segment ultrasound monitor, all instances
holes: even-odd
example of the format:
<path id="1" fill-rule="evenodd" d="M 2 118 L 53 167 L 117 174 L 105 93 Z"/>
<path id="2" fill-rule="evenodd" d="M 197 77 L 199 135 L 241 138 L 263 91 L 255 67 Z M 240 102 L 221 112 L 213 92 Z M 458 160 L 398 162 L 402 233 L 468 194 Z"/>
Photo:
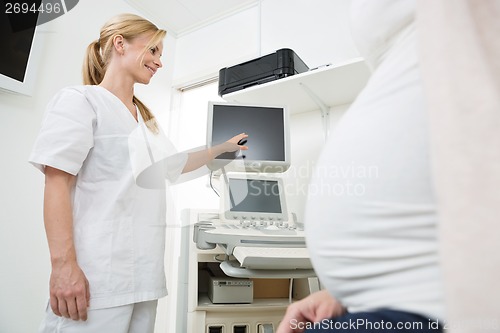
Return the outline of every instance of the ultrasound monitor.
<path id="1" fill-rule="evenodd" d="M 249 134 L 245 144 L 249 150 L 221 154 L 207 165 L 212 170 L 217 170 L 224 166 L 225 171 L 247 171 L 273 173 L 286 171 L 290 165 L 288 114 L 285 107 L 234 104 L 217 102 L 209 102 L 208 111 L 207 145 L 212 147 L 226 141 L 236 135 L 243 133 Z"/>
<path id="2" fill-rule="evenodd" d="M 226 220 L 243 220 L 259 222 L 280 221 L 288 221 L 288 215 L 283 179 L 256 174 L 228 173 L 224 178 L 223 199 L 222 197 L 221 215 Z"/>

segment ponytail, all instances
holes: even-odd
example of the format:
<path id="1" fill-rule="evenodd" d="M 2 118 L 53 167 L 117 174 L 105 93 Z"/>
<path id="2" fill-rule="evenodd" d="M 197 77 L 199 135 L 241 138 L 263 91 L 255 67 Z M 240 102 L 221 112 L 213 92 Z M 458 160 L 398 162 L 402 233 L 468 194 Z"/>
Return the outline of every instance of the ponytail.
<path id="1" fill-rule="evenodd" d="M 156 119 L 154 115 L 152 114 L 147 106 L 135 96 L 133 96 L 133 102 L 137 107 L 145 123 L 149 130 L 155 134 L 159 134 L 159 127 Z"/>
<path id="2" fill-rule="evenodd" d="M 105 69 L 105 65 L 102 58 L 100 51 L 100 41 L 94 41 L 87 47 L 86 56 L 84 60 L 83 71 L 83 81 L 85 85 L 96 85 L 100 84 L 104 77 Z"/>

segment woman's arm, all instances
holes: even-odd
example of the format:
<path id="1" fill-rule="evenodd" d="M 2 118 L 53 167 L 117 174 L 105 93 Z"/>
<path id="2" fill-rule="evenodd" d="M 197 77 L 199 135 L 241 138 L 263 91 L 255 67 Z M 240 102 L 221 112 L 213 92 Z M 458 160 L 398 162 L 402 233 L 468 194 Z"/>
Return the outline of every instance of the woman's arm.
<path id="1" fill-rule="evenodd" d="M 203 150 L 191 153 L 188 154 L 188 159 L 186 164 L 182 172 L 185 173 L 193 171 L 205 165 L 219 155 L 226 152 L 233 152 L 239 150 L 246 150 L 249 148 L 246 146 L 237 144 L 242 140 L 245 139 L 249 136 L 244 133 L 235 136 L 229 140 L 219 145 Z"/>
<path id="2" fill-rule="evenodd" d="M 54 314 L 75 320 L 86 320 L 90 295 L 89 290 L 89 284 L 83 272 L 78 265 L 76 255 L 73 238 L 73 224 L 71 198 L 71 190 L 75 181 L 75 176 L 51 167 L 45 167 L 44 217 L 45 228 L 50 252 L 52 268 L 50 279 L 50 304 Z"/>

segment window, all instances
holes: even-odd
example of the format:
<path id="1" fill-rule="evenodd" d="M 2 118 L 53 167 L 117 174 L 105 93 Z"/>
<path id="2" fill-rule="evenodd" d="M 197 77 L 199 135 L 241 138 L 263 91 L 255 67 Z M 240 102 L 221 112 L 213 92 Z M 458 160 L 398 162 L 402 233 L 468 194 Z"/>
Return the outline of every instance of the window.
<path id="1" fill-rule="evenodd" d="M 215 82 L 182 91 L 177 95 L 178 102 L 171 115 L 171 137 L 179 151 L 183 151 L 199 147 L 204 149 L 206 144 L 207 114 L 208 101 L 223 101 L 217 94 L 218 84 L 219 83 Z M 209 172 L 205 167 L 204 175 L 184 183 L 172 187 L 172 192 L 174 196 L 175 209 L 179 214 L 182 209 L 187 208 L 218 209 L 219 205 L 219 199 L 210 187 Z M 204 174 L 201 172 L 196 172 L 196 174 Z"/>

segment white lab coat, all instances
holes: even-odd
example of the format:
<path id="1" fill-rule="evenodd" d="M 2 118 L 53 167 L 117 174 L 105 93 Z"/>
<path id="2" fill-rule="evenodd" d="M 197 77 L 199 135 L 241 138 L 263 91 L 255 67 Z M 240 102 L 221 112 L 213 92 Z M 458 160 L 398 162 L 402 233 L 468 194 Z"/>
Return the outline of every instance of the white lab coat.
<path id="1" fill-rule="evenodd" d="M 166 213 L 165 177 L 173 180 L 179 176 L 187 160 L 187 154 L 177 154 L 163 133 L 153 135 L 146 127 L 139 113 L 137 122 L 124 104 L 110 92 L 100 86 L 78 86 L 61 90 L 49 104 L 41 129 L 29 161 L 43 172 L 45 166 L 51 166 L 77 176 L 72 195 L 74 239 L 78 262 L 89 281 L 91 297 L 90 308 L 95 309 L 111 307 L 161 298 L 167 294 L 164 270 L 164 260 Z M 141 177 L 147 180 L 143 186 L 136 180 Z"/>

